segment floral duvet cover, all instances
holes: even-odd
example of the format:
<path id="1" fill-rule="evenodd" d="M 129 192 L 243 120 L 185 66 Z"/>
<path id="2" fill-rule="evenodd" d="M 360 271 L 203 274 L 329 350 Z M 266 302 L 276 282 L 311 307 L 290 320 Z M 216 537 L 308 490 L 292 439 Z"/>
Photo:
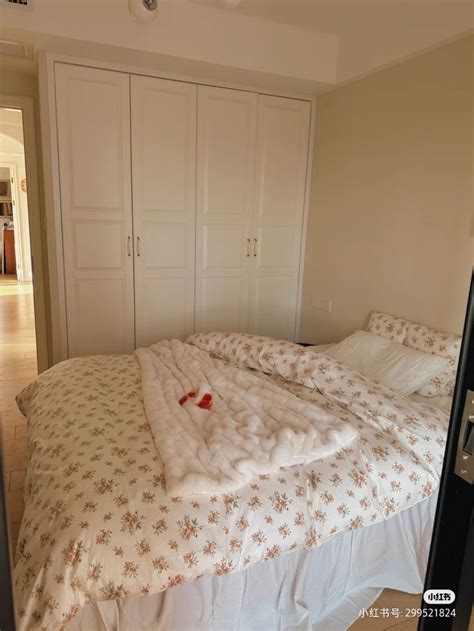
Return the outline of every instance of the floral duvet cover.
<path id="1" fill-rule="evenodd" d="M 246 352 L 249 366 L 274 373 L 266 378 L 327 411 L 349 417 L 359 434 L 356 441 L 328 458 L 285 468 L 272 475 L 260 475 L 234 493 L 168 497 L 165 475 L 144 410 L 140 368 L 135 356 L 98 356 L 68 360 L 44 373 L 19 395 L 19 405 L 28 418 L 28 463 L 25 490 L 25 510 L 16 556 L 14 583 L 19 631 L 30 629 L 65 629 L 85 603 L 162 591 L 208 574 L 225 575 L 299 548 L 313 548 L 344 531 L 353 530 L 386 519 L 435 492 L 439 481 L 449 413 L 413 402 L 346 371 L 341 365 L 319 357 L 314 388 L 302 385 L 302 374 L 291 374 L 296 365 L 283 356 L 288 349 L 256 340 L 240 340 L 239 363 Z M 220 354 L 212 339 L 201 337 L 190 341 L 214 354 Z M 281 357 L 275 365 L 275 353 Z"/>

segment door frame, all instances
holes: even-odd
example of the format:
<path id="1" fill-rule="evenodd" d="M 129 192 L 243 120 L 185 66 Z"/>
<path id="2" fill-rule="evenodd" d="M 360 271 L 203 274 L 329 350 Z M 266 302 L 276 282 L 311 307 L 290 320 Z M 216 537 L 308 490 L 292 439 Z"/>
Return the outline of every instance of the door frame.
<path id="1" fill-rule="evenodd" d="M 454 604 L 448 604 L 443 601 L 427 604 L 423 599 L 420 608 L 425 614 L 419 619 L 418 631 L 462 631 L 468 627 L 471 614 L 474 570 L 472 559 L 474 540 L 473 485 L 461 477 L 457 472 L 458 445 L 460 440 L 464 441 L 466 437 L 461 435 L 463 417 L 469 413 L 469 407 L 465 407 L 469 391 L 474 392 L 474 273 L 472 273 L 458 369 L 441 476 L 439 493 L 424 587 L 424 593 L 428 590 L 452 590 L 455 594 Z M 431 613 L 439 610 L 455 610 L 455 617 L 445 615 L 432 617 Z"/>
<path id="2" fill-rule="evenodd" d="M 22 112 L 26 178 L 28 183 L 28 213 L 33 279 L 33 290 L 38 373 L 49 368 L 48 353 L 48 334 L 46 312 L 45 270 L 43 252 L 43 233 L 41 215 L 38 160 L 37 152 L 38 146 L 37 142 L 35 118 L 35 106 L 33 97 L 0 93 L 0 108 L 19 108 Z"/>

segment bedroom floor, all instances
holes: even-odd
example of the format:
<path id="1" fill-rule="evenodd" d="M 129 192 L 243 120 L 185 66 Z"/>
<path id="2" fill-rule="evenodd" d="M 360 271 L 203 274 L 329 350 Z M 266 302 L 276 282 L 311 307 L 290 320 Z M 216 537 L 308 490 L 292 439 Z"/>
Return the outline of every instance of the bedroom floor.
<path id="1" fill-rule="evenodd" d="M 16 546 L 23 509 L 23 499 L 26 421 L 15 405 L 15 395 L 37 375 L 33 300 L 32 284 L 19 284 L 14 277 L 9 278 L 4 276 L 0 278 L 0 409 L 2 417 L 5 475 L 7 494 L 7 506 L 13 550 Z M 403 613 L 405 609 L 418 608 L 421 596 L 386 589 L 372 606 L 378 617 L 364 617 L 352 625 L 351 631 L 385 631 L 389 629 L 400 631 L 414 631 L 417 627 L 417 618 L 393 617 L 382 617 L 382 611 L 398 609 Z"/>

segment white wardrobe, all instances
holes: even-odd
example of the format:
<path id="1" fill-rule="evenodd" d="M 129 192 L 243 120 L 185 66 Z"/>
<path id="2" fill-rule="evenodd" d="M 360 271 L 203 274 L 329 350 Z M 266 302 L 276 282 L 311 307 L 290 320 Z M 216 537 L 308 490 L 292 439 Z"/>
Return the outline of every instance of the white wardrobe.
<path id="1" fill-rule="evenodd" d="M 196 331 L 245 331 L 287 339 L 294 339 L 310 124 L 310 102 L 63 63 L 54 63 L 57 152 L 64 287 L 68 356 L 128 352 L 166 338 L 182 338 Z"/>

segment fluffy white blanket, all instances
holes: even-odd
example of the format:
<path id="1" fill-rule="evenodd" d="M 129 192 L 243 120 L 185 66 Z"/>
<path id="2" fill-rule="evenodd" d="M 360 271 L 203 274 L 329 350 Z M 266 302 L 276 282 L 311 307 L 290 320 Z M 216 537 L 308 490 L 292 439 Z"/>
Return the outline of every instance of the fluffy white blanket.
<path id="1" fill-rule="evenodd" d="M 141 367 L 145 410 L 164 468 L 168 495 L 230 492 L 243 486 L 256 475 L 273 473 L 281 467 L 309 462 L 331 455 L 352 442 L 358 431 L 336 416 L 245 370 L 226 364 L 194 346 L 176 340 L 159 342 L 147 349 L 136 350 Z M 200 409 L 192 399 L 181 406 L 179 402 L 186 393 L 199 390 L 204 383 L 213 398 L 212 409 Z"/>

